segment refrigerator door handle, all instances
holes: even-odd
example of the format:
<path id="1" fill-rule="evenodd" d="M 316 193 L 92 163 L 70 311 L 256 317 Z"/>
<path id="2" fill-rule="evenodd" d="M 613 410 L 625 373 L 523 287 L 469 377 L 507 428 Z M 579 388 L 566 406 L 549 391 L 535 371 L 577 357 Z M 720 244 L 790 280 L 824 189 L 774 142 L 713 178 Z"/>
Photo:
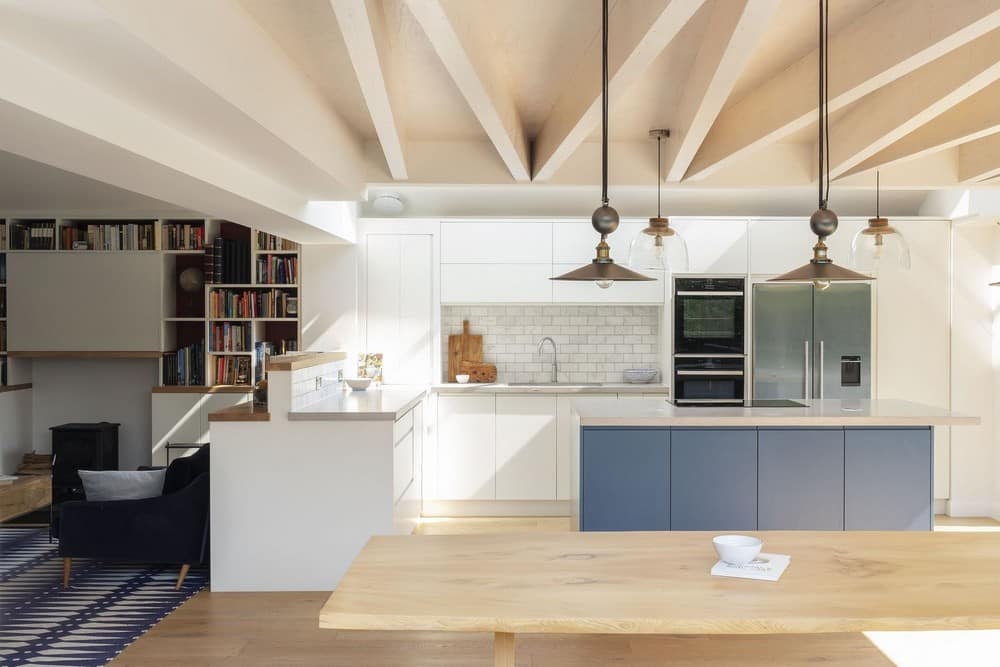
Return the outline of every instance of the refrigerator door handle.
<path id="1" fill-rule="evenodd" d="M 804 398 L 808 400 L 810 397 L 810 365 L 809 342 L 807 339 L 804 343 L 804 369 L 803 384 Z"/>
<path id="2" fill-rule="evenodd" d="M 824 340 L 819 340 L 819 389 L 818 393 L 821 400 L 824 396 L 824 368 L 825 364 L 824 353 Z"/>

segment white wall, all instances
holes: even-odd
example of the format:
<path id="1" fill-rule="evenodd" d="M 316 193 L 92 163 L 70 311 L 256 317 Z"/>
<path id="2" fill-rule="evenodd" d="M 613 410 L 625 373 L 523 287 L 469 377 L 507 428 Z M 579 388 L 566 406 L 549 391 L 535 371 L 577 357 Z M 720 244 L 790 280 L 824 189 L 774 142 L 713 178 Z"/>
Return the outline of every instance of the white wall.
<path id="1" fill-rule="evenodd" d="M 32 451 L 32 389 L 27 389 L 15 391 L 0 392 L 0 473 L 7 474 L 13 474 L 21 460 L 23 454 Z"/>
<path id="2" fill-rule="evenodd" d="M 991 513 L 994 501 L 993 494 L 994 441 L 993 426 L 993 295 L 989 284 L 992 274 L 994 225 L 981 217 L 954 222 L 953 228 L 952 324 L 951 357 L 951 404 L 953 409 L 981 417 L 980 426 L 952 427 L 951 465 L 951 493 L 947 514 L 955 516 L 983 516 Z"/>
<path id="3" fill-rule="evenodd" d="M 302 287 L 301 304 L 302 349 L 308 351 L 332 351 L 343 350 L 352 351 L 357 349 L 358 277 L 358 245 L 303 245 L 302 250 Z"/>
<path id="4" fill-rule="evenodd" d="M 150 465 L 151 413 L 150 390 L 157 384 L 158 361 L 147 359 L 70 359 L 66 360 L 36 359 L 33 366 L 32 415 L 33 448 L 40 452 L 51 452 L 51 436 L 49 427 L 72 422 L 93 422 L 106 421 L 119 423 L 119 468 L 125 470 L 134 469 L 140 465 Z"/>

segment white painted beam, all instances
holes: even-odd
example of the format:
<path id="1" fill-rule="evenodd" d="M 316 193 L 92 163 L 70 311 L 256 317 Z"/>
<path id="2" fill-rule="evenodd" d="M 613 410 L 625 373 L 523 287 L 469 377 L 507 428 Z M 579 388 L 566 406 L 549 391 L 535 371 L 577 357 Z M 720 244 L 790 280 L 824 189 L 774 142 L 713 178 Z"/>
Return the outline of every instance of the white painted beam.
<path id="1" fill-rule="evenodd" d="M 712 8 L 707 30 L 692 71 L 684 87 L 684 93 L 676 117 L 669 122 L 673 138 L 667 143 L 667 181 L 677 182 L 683 178 L 694 157 L 726 101 L 779 4 L 781 0 L 730 0 L 723 2 L 716 2 Z"/>
<path id="2" fill-rule="evenodd" d="M 994 134 L 959 146 L 958 178 L 960 182 L 970 184 L 977 183 L 1000 175 L 1000 134 Z"/>
<path id="3" fill-rule="evenodd" d="M 372 0 L 331 0 L 347 50 L 390 172 L 395 180 L 407 180 L 402 134 L 396 116 L 393 111 L 390 90 L 392 78 L 388 65 L 391 55 L 391 46 L 386 38 L 384 22 L 381 10 Z"/>
<path id="4" fill-rule="evenodd" d="M 845 176 L 853 175 L 956 146 L 1000 132 L 1000 82 L 995 82 L 905 136 L 844 173 Z"/>
<path id="5" fill-rule="evenodd" d="M 611 104 L 641 76 L 703 4 L 706 0 L 643 0 L 639 2 L 618 2 L 610 12 L 609 25 L 609 90 Z M 534 180 L 545 181 L 551 180 L 559 168 L 601 123 L 601 40 L 599 30 L 580 62 L 580 66 L 559 98 L 534 142 Z"/>
<path id="6" fill-rule="evenodd" d="M 95 0 L 112 19 L 310 161 L 336 185 L 335 193 L 344 199 L 359 199 L 363 192 L 361 177 L 362 142 L 348 127 L 344 120 L 327 104 L 319 90 L 262 27 L 234 0 L 170 0 Z"/>
<path id="7" fill-rule="evenodd" d="M 439 0 L 407 0 L 407 6 L 423 29 L 435 51 L 509 170 L 514 180 L 521 182 L 530 180 L 530 159 L 527 139 L 513 99 L 490 58 L 497 54 L 487 54 L 481 45 L 467 43 L 456 31 Z"/>
<path id="8" fill-rule="evenodd" d="M 994 31 L 877 90 L 856 103 L 831 127 L 830 134 L 835 138 L 830 147 L 831 176 L 836 179 L 858 164 L 989 85 L 1000 79 L 1000 31 Z"/>
<path id="9" fill-rule="evenodd" d="M 256 172 L 237 159 L 221 154 L 157 118 L 143 113 L 105 90 L 64 72 L 0 40 L 0 128 L 0 149 L 108 184 L 215 217 L 230 219 L 302 242 L 353 241 L 353 225 L 330 215 L 328 210 L 311 208 L 305 196 Z"/>
<path id="10" fill-rule="evenodd" d="M 830 38 L 830 112 L 838 110 L 1000 26 L 1000 4 L 994 0 L 964 0 L 960 2 L 914 2 L 910 0 L 885 0 Z M 727 164 L 762 146 L 778 141 L 815 121 L 817 108 L 816 96 L 818 51 L 814 50 L 738 101 L 724 109 L 696 155 L 686 176 L 689 180 L 703 178 Z"/>

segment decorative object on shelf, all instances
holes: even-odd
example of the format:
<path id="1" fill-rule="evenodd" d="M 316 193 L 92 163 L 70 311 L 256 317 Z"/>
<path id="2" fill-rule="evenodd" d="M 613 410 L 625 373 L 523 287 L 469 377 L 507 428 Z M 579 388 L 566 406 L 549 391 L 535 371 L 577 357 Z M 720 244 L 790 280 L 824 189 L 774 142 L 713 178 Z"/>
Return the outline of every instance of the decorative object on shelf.
<path id="1" fill-rule="evenodd" d="M 460 375 L 468 375 L 471 383 L 489 383 L 496 382 L 497 378 L 497 369 L 495 365 L 481 362 L 463 361 L 459 364 Z"/>
<path id="2" fill-rule="evenodd" d="M 257 381 L 254 386 L 253 393 L 253 401 L 254 405 L 267 407 L 268 401 L 268 385 L 267 380 L 265 377 L 264 379 Z"/>
<path id="3" fill-rule="evenodd" d="M 200 268 L 194 267 L 190 267 L 182 270 L 178 277 L 178 285 L 183 292 L 193 293 L 198 292 L 204 287 L 204 273 Z"/>
<path id="4" fill-rule="evenodd" d="M 651 281 L 655 279 L 616 264 L 610 256 L 610 247 L 607 242 L 607 236 L 618 228 L 620 221 L 619 213 L 609 205 L 608 190 L 608 111 L 609 107 L 608 78 L 608 0 L 603 0 L 602 5 L 602 205 L 596 209 L 592 215 L 592 225 L 600 235 L 600 241 L 596 248 L 596 257 L 591 263 L 551 279 L 562 281 L 585 281 L 594 282 L 602 289 L 608 288 L 616 281 Z"/>
<path id="5" fill-rule="evenodd" d="M 358 378 L 369 378 L 380 384 L 382 381 L 382 373 L 383 357 L 382 353 L 359 353 Z"/>
<path id="6" fill-rule="evenodd" d="M 686 243 L 680 234 L 670 226 L 669 218 L 661 217 L 661 187 L 662 179 L 661 148 L 662 140 L 670 136 L 669 129 L 654 129 L 649 132 L 650 136 L 656 139 L 657 149 L 657 216 L 649 218 L 649 225 L 639 233 L 631 243 L 628 263 L 630 267 L 640 270 L 688 271 L 688 253 Z"/>
<path id="7" fill-rule="evenodd" d="M 40 454 L 33 452 L 23 454 L 21 463 L 17 467 L 16 475 L 39 475 L 50 476 L 52 472 L 53 455 L 49 454 Z"/>
<path id="8" fill-rule="evenodd" d="M 769 280 L 779 282 L 812 282 L 817 289 L 827 289 L 832 281 L 848 281 L 871 280 L 871 276 L 865 275 L 837 265 L 829 258 L 825 239 L 836 231 L 839 223 L 836 213 L 827 207 L 830 187 L 829 146 L 828 74 L 829 64 L 829 0 L 819 0 L 819 18 L 818 99 L 818 157 L 819 161 L 818 182 L 818 208 L 810 217 L 810 228 L 817 237 L 817 241 L 813 248 L 813 258 L 806 264 Z"/>
<path id="9" fill-rule="evenodd" d="M 910 270 L 910 255 L 908 244 L 900 231 L 889 225 L 889 220 L 880 216 L 880 174 L 876 171 L 876 202 L 875 217 L 870 219 L 867 226 L 856 233 L 852 241 L 852 264 L 856 269 L 870 273 L 874 276 L 878 275 L 880 267 L 888 263 L 897 264 L 902 270 Z"/>
<path id="10" fill-rule="evenodd" d="M 468 320 L 463 320 L 463 333 L 448 335 L 447 382 L 455 382 L 457 373 L 462 372 L 461 367 L 462 362 L 482 362 L 483 340 L 481 335 L 470 333 L 470 324 Z"/>

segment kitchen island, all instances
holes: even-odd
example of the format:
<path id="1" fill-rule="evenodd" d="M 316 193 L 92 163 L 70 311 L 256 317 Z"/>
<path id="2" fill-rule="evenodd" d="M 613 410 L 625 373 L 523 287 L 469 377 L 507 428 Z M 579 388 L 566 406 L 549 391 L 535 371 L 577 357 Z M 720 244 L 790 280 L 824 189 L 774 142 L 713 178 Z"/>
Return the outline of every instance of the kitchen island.
<path id="1" fill-rule="evenodd" d="M 410 534 L 419 519 L 421 502 L 420 467 L 425 387 L 384 386 L 358 392 L 344 391 L 336 380 L 344 356 L 299 354 L 272 358 L 268 368 L 269 395 L 267 409 L 242 406 L 209 414 L 211 446 L 211 558 L 213 591 L 304 591 L 333 589 L 355 556 L 373 535 Z"/>
<path id="2" fill-rule="evenodd" d="M 580 530 L 930 530 L 933 526 L 933 426 L 977 425 L 979 419 L 943 409 L 897 400 L 813 400 L 800 407 L 678 407 L 662 400 L 646 399 L 623 402 L 581 398 L 573 403 L 571 508 L 574 527 Z"/>

